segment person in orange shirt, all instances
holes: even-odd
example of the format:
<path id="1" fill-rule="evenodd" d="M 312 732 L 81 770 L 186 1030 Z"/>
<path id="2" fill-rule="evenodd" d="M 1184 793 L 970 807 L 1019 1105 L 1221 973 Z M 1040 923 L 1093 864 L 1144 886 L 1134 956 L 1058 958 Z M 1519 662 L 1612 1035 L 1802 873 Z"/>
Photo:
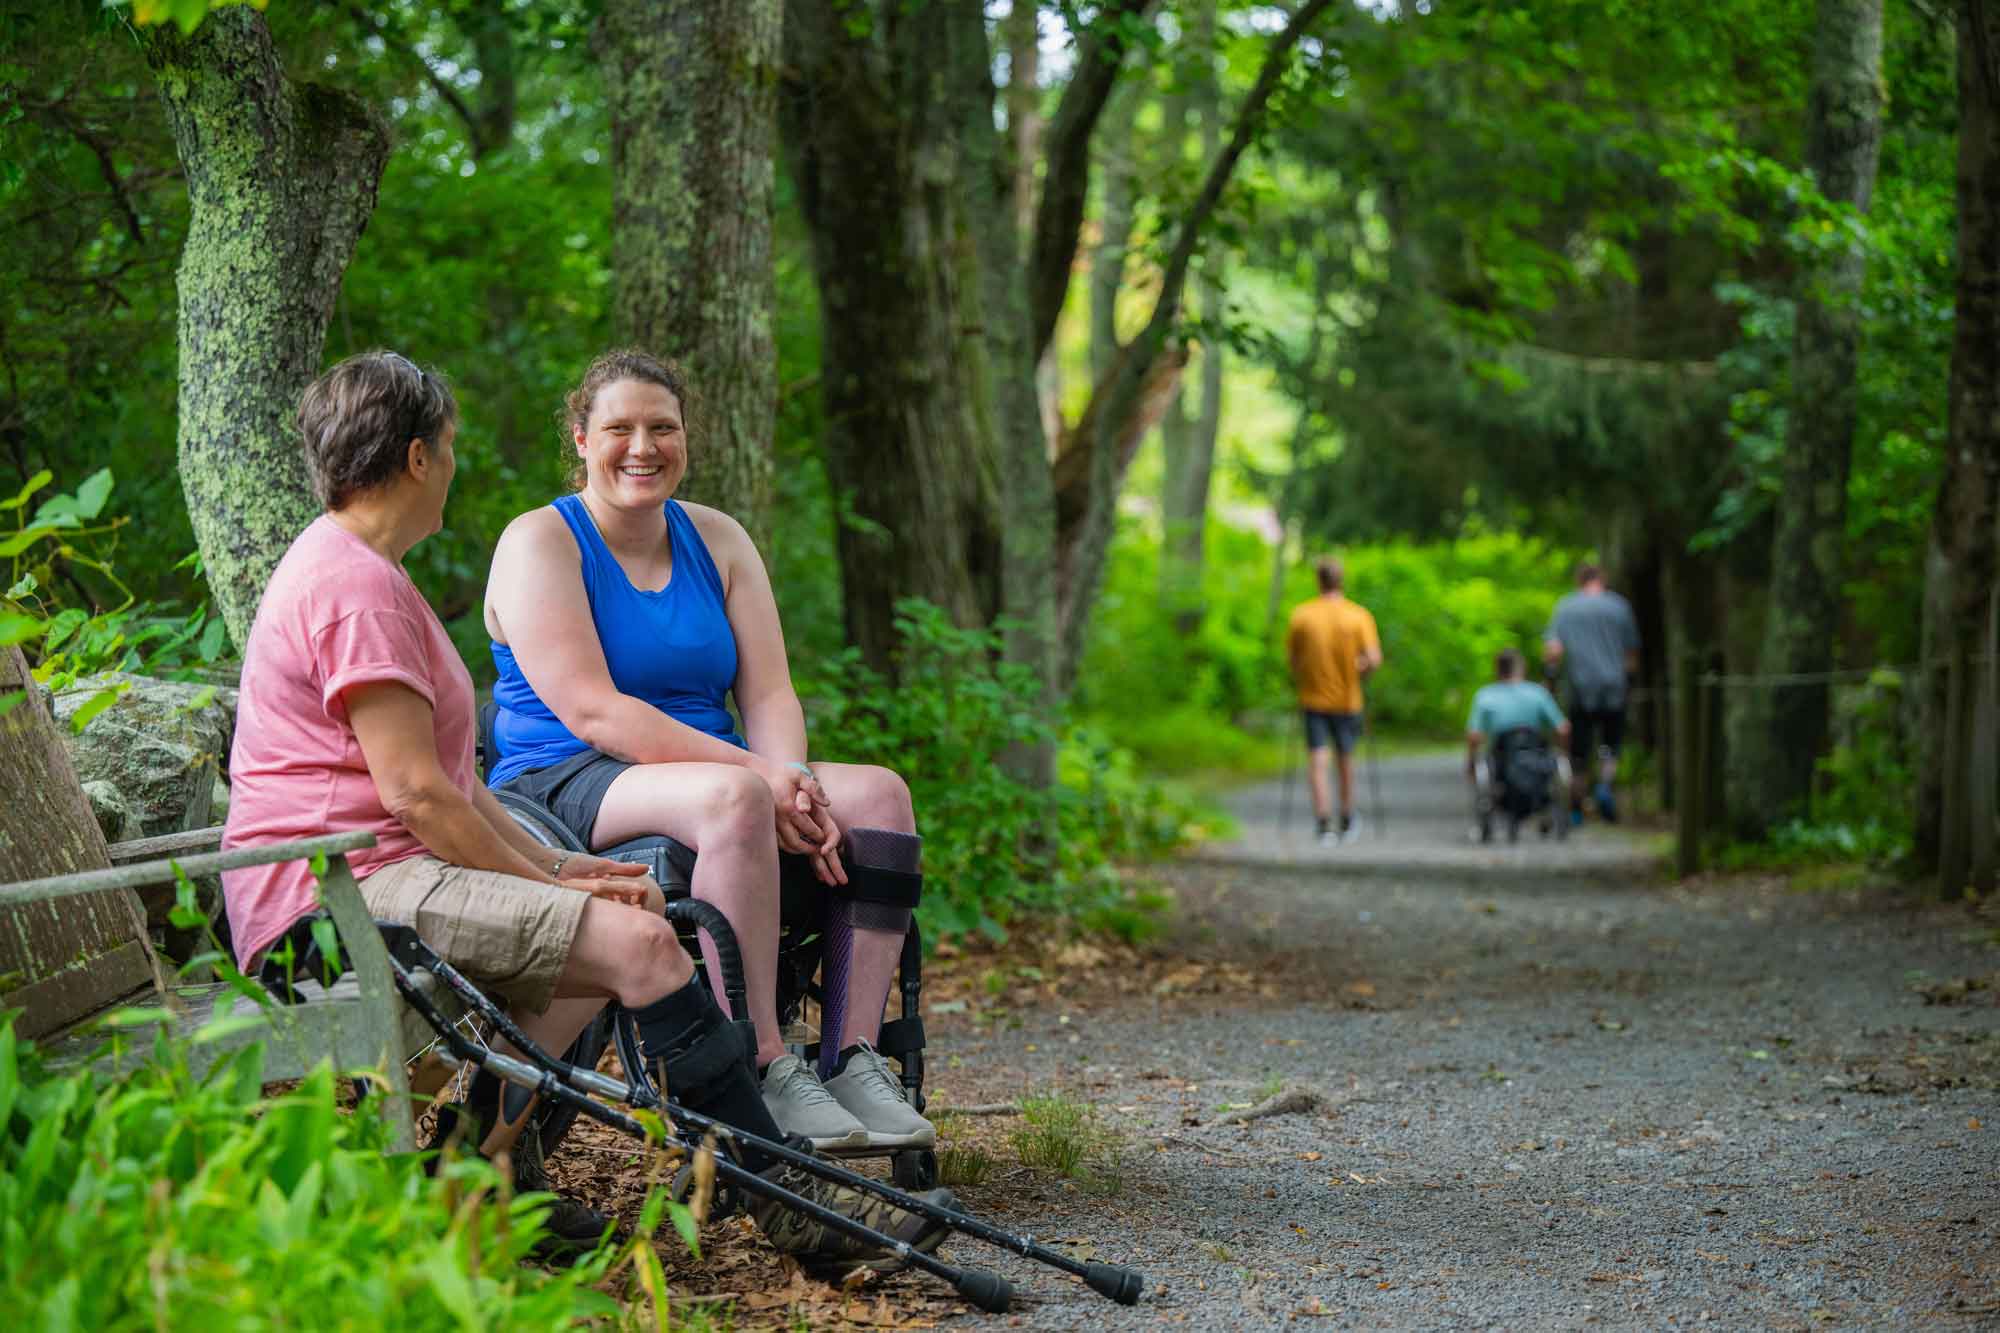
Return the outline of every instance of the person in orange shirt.
<path id="1" fill-rule="evenodd" d="M 1287 656 L 1303 716 L 1318 837 L 1323 846 L 1352 837 L 1354 800 L 1353 753 L 1363 732 L 1363 681 L 1384 662 L 1373 614 L 1345 596 L 1342 563 L 1329 556 L 1316 566 L 1320 595 L 1296 607 L 1291 614 L 1287 638 Z M 1338 831 L 1333 827 L 1330 785 L 1332 758 L 1338 752 L 1340 811 Z"/>

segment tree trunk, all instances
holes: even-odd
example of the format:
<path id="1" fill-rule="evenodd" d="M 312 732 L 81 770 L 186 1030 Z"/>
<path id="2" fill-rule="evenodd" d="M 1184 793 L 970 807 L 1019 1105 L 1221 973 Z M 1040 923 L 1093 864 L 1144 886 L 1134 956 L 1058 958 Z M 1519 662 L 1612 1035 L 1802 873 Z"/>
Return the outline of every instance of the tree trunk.
<path id="1" fill-rule="evenodd" d="M 1006 91 L 1007 128 L 1013 151 L 1011 197 L 1017 235 L 1027 236 L 1035 216 L 1035 169 L 1040 153 L 1043 118 L 1040 111 L 1039 66 L 1039 8 L 1036 0 L 1011 0 L 1010 10 L 1002 26 L 1009 59 L 1009 76 Z M 982 81 L 990 83 L 990 74 Z"/>
<path id="2" fill-rule="evenodd" d="M 1093 383 L 1103 380 L 1115 361 L 1120 345 L 1117 334 L 1117 303 L 1124 283 L 1126 252 L 1131 239 L 1136 188 L 1135 121 L 1142 100 L 1140 87 L 1126 86 L 1115 93 L 1104 118 L 1099 155 L 1103 185 L 1098 244 L 1092 254 L 1088 291 L 1090 299 L 1090 370 Z"/>
<path id="3" fill-rule="evenodd" d="M 777 80 L 783 15 L 780 0 L 610 0 L 598 30 L 599 53 L 609 78 L 613 174 L 614 325 L 620 337 L 683 363 L 690 377 L 691 468 L 681 496 L 721 508 L 739 519 L 760 544 L 769 536 L 776 408 L 775 277 L 772 260 Z"/>
<path id="4" fill-rule="evenodd" d="M 1090 482 L 1084 519 L 1057 553 L 1062 577 L 1062 680 L 1069 683 L 1083 654 L 1089 617 L 1099 588 L 1114 523 L 1116 498 L 1130 454 L 1124 446 L 1130 426 L 1146 408 L 1160 359 L 1167 352 L 1171 332 L 1178 319 L 1189 268 L 1200 233 L 1213 214 L 1238 162 L 1261 126 L 1265 110 L 1288 68 L 1293 48 L 1331 5 L 1333 0 L 1305 0 L 1267 46 L 1257 80 L 1237 110 L 1229 144 L 1209 162 L 1200 191 L 1176 227 L 1174 244 L 1162 269 L 1159 292 L 1147 322 L 1125 350 L 1113 375 L 1094 392 L 1072 445 L 1090 460 Z"/>
<path id="5" fill-rule="evenodd" d="M 1768 611 L 1759 666 L 1766 675 L 1820 674 L 1833 666 L 1839 621 L 1848 480 L 1857 409 L 1855 384 L 1861 321 L 1858 303 L 1866 264 L 1862 250 L 1849 249 L 1808 273 L 1798 309 L 1782 487 L 1777 503 Z M 1875 177 L 1881 130 L 1882 0 L 1820 0 L 1807 107 L 1807 164 L 1825 197 L 1866 212 Z M 1822 681 L 1765 685 L 1745 705 L 1740 744 L 1732 744 L 1732 821 L 1740 835 L 1756 837 L 1805 805 L 1828 730 L 1828 688 Z"/>
<path id="6" fill-rule="evenodd" d="M 1974 841 L 1969 821 L 1994 821 L 1994 808 L 1976 808 L 1971 792 L 1993 790 L 1988 783 L 1973 784 L 1970 763 L 1995 764 L 1994 753 L 1972 754 L 1968 764 L 1951 764 L 1955 738 L 1945 664 L 1956 659 L 1962 712 L 1969 723 L 1974 711 L 1976 681 L 1986 685 L 1992 678 L 1975 664 L 1999 650 L 1991 641 L 1989 592 L 2000 578 L 2000 335 L 2000 20 L 1985 0 L 1961 0 L 1959 16 L 1959 132 L 1956 326 L 1950 375 L 1947 449 L 1927 558 L 1923 744 L 1917 791 L 1916 859 L 1920 867 L 1938 872 L 1941 891 L 1950 894 L 1967 884 Z M 1961 810 L 1968 827 L 1947 827 L 1946 810 Z"/>
<path id="7" fill-rule="evenodd" d="M 1200 400 L 1196 412 L 1188 412 L 1185 388 L 1163 424 L 1166 448 L 1162 508 L 1164 539 L 1161 560 L 1161 600 L 1171 611 L 1177 631 L 1185 637 L 1199 629 L 1203 615 L 1204 529 L 1222 406 L 1223 355 L 1220 334 L 1223 317 L 1223 293 L 1220 255 L 1211 252 L 1196 284 L 1198 311 L 1208 326 L 1199 346 Z M 1207 0 L 1189 15 L 1188 41 L 1202 63 L 1202 73 L 1191 81 L 1189 107 L 1198 122 L 1202 162 L 1214 161 L 1220 149 L 1221 130 L 1218 83 L 1214 71 L 1214 2 Z"/>
<path id="8" fill-rule="evenodd" d="M 963 143 L 955 131 L 952 42 L 961 38 L 976 0 L 951 0 L 914 7 L 883 5 L 862 25 L 826 0 L 787 0 L 785 32 L 788 82 L 780 102 L 784 141 L 808 226 L 821 299 L 824 454 L 831 486 L 844 517 L 838 535 L 847 635 L 873 666 L 890 666 L 895 601 L 908 595 L 928 599 L 963 624 L 988 624 L 1000 609 L 1002 522 L 991 385 L 977 382 L 986 356 L 969 318 L 981 304 L 980 259 L 962 211 Z M 986 136 L 993 136 L 988 75 Z"/>
<path id="9" fill-rule="evenodd" d="M 388 150 L 387 129 L 369 107 L 343 91 L 286 80 L 262 16 L 247 6 L 216 9 L 187 37 L 170 23 L 148 30 L 147 47 L 187 180 L 191 221 L 178 272 L 179 470 L 210 589 L 239 648 L 244 643 L 268 574 L 296 536 L 318 511 L 290 425 L 299 393 L 319 368 L 325 332 L 345 268 L 371 212 Z"/>
<path id="10" fill-rule="evenodd" d="M 129 893 L 121 891 L 0 910 L 0 1008 L 20 1007 L 28 1011 L 16 1027 L 21 1036 L 38 1036 L 86 1014 L 144 983 L 150 974 L 146 954 L 138 939 L 140 914 Z M 0 697 L 22 689 L 27 694 L 0 718 L 0 785 L 8 794 L 0 804 L 0 884 L 102 868 L 109 864 L 109 852 L 41 692 L 19 647 L 0 648 Z"/>

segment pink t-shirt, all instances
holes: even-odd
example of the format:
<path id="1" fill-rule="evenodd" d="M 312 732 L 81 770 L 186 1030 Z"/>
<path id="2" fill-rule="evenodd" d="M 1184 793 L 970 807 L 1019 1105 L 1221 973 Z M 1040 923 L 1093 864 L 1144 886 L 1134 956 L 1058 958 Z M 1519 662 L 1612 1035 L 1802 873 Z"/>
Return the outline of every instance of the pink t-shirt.
<path id="1" fill-rule="evenodd" d="M 246 649 L 229 772 L 230 804 L 223 842 L 226 849 L 360 829 L 375 833 L 377 846 L 348 854 L 356 877 L 425 852 L 424 844 L 383 806 L 346 713 L 342 692 L 367 683 L 398 681 L 432 705 L 438 755 L 447 778 L 469 795 L 476 779 L 474 757 L 475 705 L 471 679 L 441 623 L 403 569 L 322 514 L 296 539 L 278 566 L 261 599 Z M 317 904 L 309 864 L 292 862 L 227 871 L 222 882 L 238 961 L 246 964 Z"/>

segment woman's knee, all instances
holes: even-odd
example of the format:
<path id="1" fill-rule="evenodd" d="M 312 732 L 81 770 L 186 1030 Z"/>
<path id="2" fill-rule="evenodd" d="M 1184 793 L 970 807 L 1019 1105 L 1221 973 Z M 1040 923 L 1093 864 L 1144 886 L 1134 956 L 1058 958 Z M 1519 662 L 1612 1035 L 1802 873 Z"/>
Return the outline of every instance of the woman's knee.
<path id="1" fill-rule="evenodd" d="M 883 766 L 862 765 L 851 768 L 855 793 L 851 801 L 850 823 L 902 831 L 913 831 L 915 827 L 913 801 L 907 784 L 899 774 Z"/>
<path id="2" fill-rule="evenodd" d="M 613 986 L 623 1003 L 646 1003 L 686 984 L 693 974 L 693 963 L 670 924 L 663 917 L 647 913 L 621 914 L 610 961 L 614 969 Z"/>
<path id="3" fill-rule="evenodd" d="M 772 792 L 763 779 L 749 769 L 720 768 L 703 794 L 700 805 L 704 824 L 709 833 L 757 830 L 769 832 L 774 828 L 775 808 Z"/>

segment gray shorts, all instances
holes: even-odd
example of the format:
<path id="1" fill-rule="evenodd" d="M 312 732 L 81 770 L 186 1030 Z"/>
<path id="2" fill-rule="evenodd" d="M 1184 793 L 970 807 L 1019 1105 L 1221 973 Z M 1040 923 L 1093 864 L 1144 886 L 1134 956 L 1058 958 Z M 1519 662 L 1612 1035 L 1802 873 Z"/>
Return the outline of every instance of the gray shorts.
<path id="1" fill-rule="evenodd" d="M 1342 755 L 1350 755 L 1359 743 L 1363 729 L 1363 718 L 1361 713 L 1334 713 L 1303 710 L 1308 750 L 1315 750 L 1332 746 Z"/>
<path id="2" fill-rule="evenodd" d="M 590 894 L 495 872 L 453 865 L 430 856 L 417 856 L 380 868 L 359 881 L 360 893 L 374 916 L 413 927 L 438 954 L 472 980 L 506 998 L 517 1011 L 544 1012 L 554 995 Z"/>

